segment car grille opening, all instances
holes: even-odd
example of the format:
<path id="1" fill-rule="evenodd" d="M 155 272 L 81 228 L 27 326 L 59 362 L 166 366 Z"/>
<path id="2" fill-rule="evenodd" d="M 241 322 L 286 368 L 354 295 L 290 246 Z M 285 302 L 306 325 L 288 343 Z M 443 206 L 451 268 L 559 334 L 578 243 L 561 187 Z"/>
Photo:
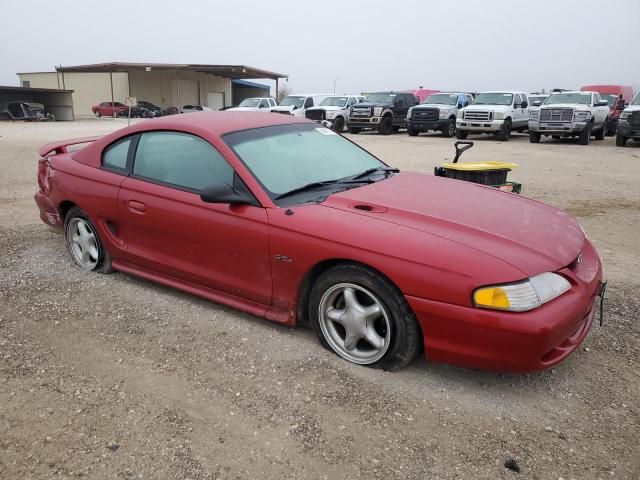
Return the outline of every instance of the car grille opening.
<path id="1" fill-rule="evenodd" d="M 555 109 L 557 108 L 541 109 L 540 114 L 540 121 L 551 122 L 568 122 L 572 121 L 573 117 L 573 109 L 569 108 Z"/>

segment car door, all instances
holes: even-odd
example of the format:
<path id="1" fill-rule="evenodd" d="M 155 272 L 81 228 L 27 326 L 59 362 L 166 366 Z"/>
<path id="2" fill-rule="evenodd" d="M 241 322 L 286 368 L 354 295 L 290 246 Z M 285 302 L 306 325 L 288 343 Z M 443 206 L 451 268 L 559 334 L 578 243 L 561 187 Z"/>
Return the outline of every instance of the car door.
<path id="1" fill-rule="evenodd" d="M 204 203 L 198 194 L 205 186 L 218 182 L 239 186 L 242 182 L 227 161 L 211 144 L 200 138 L 186 133 L 169 131 L 143 132 L 139 137 L 130 176 L 122 183 L 118 197 L 118 233 L 125 245 L 126 261 L 141 268 L 265 305 L 271 303 L 271 274 L 268 245 L 268 220 L 265 210 L 258 206 Z"/>
<path id="2" fill-rule="evenodd" d="M 595 125 L 599 127 L 605 123 L 607 115 L 609 112 L 609 107 L 599 106 L 597 105 L 602 99 L 598 92 L 592 95 L 592 103 L 594 107 L 594 115 Z"/>
<path id="3" fill-rule="evenodd" d="M 405 95 L 401 94 L 397 94 L 395 99 L 393 108 L 394 120 L 394 124 L 402 124 L 405 120 L 408 109 L 407 103 Z"/>
<path id="4" fill-rule="evenodd" d="M 525 119 L 525 113 L 524 115 L 525 110 L 522 106 L 523 100 L 523 96 L 518 93 L 514 94 L 513 117 L 514 121 L 513 122 L 513 126 L 520 127 L 527 123 L 527 119 Z"/>

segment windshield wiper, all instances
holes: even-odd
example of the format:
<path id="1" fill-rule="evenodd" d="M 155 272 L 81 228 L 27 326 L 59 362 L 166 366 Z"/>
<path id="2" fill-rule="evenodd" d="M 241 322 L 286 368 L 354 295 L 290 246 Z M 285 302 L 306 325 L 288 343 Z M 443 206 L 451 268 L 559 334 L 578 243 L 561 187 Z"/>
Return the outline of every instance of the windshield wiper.
<path id="1" fill-rule="evenodd" d="M 394 173 L 398 173 L 400 171 L 398 168 L 385 166 L 383 167 L 377 167 L 368 169 L 361 173 L 354 176 L 350 177 L 350 180 L 354 180 L 361 179 L 367 177 L 376 172 Z"/>
<path id="2" fill-rule="evenodd" d="M 313 190 L 322 187 L 332 185 L 357 184 L 369 183 L 373 183 L 373 181 L 369 179 L 363 179 L 359 180 L 351 179 L 335 179 L 337 180 L 320 181 L 307 184 L 276 196 L 274 199 L 277 200 L 291 196 L 299 193 Z"/>

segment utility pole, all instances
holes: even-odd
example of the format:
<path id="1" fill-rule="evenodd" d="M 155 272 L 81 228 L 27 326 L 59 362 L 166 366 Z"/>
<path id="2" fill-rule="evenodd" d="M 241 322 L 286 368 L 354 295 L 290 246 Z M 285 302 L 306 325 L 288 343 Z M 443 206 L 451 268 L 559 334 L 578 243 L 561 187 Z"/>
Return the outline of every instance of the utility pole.
<path id="1" fill-rule="evenodd" d="M 333 82 L 333 92 L 335 95 L 336 91 L 336 83 L 338 79 L 339 81 L 339 77 L 336 77 Z"/>

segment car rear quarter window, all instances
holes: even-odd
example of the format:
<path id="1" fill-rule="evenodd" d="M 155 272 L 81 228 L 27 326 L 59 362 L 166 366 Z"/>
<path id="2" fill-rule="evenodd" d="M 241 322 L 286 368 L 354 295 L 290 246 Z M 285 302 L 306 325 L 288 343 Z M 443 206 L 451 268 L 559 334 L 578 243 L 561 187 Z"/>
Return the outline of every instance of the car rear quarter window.
<path id="1" fill-rule="evenodd" d="M 193 191 L 200 191 L 207 186 L 217 182 L 233 185 L 234 170 L 214 147 L 199 137 L 179 132 L 149 132 L 141 135 L 136 152 L 133 170 L 135 176 L 182 189 Z"/>
<path id="2" fill-rule="evenodd" d="M 120 170 L 126 170 L 128 154 L 132 138 L 130 137 L 112 144 L 104 150 L 102 161 L 103 166 L 108 168 Z"/>

